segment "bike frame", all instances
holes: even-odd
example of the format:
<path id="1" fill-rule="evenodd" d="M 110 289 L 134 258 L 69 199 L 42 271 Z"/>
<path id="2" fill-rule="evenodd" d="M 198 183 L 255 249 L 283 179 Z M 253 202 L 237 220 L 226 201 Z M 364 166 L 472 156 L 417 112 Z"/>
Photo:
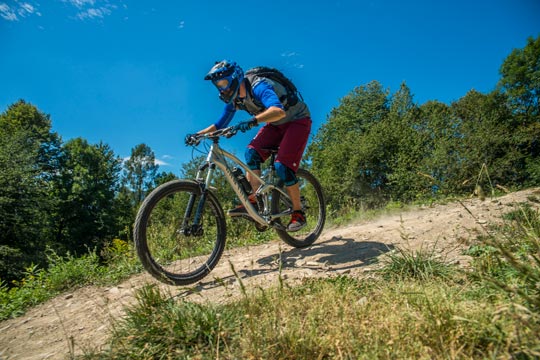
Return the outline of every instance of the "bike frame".
<path id="1" fill-rule="evenodd" d="M 268 182 L 263 178 L 254 173 L 251 169 L 234 155 L 223 149 L 219 145 L 219 137 L 211 137 L 213 142 L 209 151 L 204 165 L 199 168 L 196 179 L 200 183 L 204 183 L 204 191 L 197 210 L 197 215 L 202 211 L 205 199 L 204 192 L 209 191 L 213 176 L 216 166 L 222 171 L 227 181 L 232 188 L 242 204 L 246 209 L 248 214 L 253 220 L 261 225 L 272 225 L 272 222 L 278 218 L 285 216 L 290 215 L 292 211 L 287 211 L 272 215 L 269 201 L 272 191 L 279 191 L 284 198 L 290 200 L 289 196 L 286 191 Z M 252 205 L 238 180 L 236 179 L 227 163 L 227 159 L 243 169 L 245 173 L 249 173 L 251 177 L 257 179 L 261 184 L 255 192 L 257 199 L 263 201 L 264 209 L 260 212 Z M 194 224 L 198 223 L 199 216 L 195 216 Z M 208 169 L 205 179 L 203 176 L 205 169 Z M 270 179 L 274 178 L 274 174 L 270 174 Z"/>

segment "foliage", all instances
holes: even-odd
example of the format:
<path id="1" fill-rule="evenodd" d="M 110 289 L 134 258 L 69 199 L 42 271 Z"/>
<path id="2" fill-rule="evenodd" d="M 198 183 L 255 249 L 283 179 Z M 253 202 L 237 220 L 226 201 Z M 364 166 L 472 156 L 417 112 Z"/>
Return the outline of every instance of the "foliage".
<path id="1" fill-rule="evenodd" d="M 540 120 L 538 112 L 540 40 L 529 39 L 526 47 L 511 54 L 501 68 L 502 78 L 498 90 L 485 95 L 473 90 L 449 106 L 433 100 L 419 106 L 413 102 L 413 96 L 405 83 L 393 95 L 376 82 L 356 88 L 342 99 L 316 134 L 307 150 L 307 156 L 314 172 L 326 191 L 328 203 L 334 209 L 363 209 L 381 205 L 388 201 L 409 201 L 473 193 L 476 187 L 489 185 L 476 181 L 483 170 L 489 170 L 491 187 L 518 188 L 526 184 L 535 185 L 540 181 Z"/>
<path id="2" fill-rule="evenodd" d="M 155 155 L 151 148 L 145 144 L 140 144 L 131 149 L 131 156 L 125 162 L 125 169 L 124 182 L 133 195 L 133 199 L 132 199 L 134 206 L 138 206 L 144 199 L 148 192 L 152 190 L 155 185 L 155 180 L 157 172 L 159 166 L 155 162 Z"/>
<path id="3" fill-rule="evenodd" d="M 9 107 L 6 112 L 0 114 L 0 273 L 0 277 L 9 281 L 21 277 L 26 266 L 32 263 L 44 263 L 39 254 L 43 250 L 47 240 L 51 236 L 49 227 L 52 220 L 51 213 L 57 204 L 55 198 L 50 196 L 48 183 L 57 174 L 59 150 L 59 136 L 51 131 L 51 123 L 48 116 L 40 112 L 33 106 L 21 100 Z"/>
<path id="4" fill-rule="evenodd" d="M 94 284 L 102 285 L 116 283 L 137 272 L 141 271 L 142 266 L 136 258 L 131 245 L 116 238 L 110 246 L 105 249 L 101 256 L 94 249 L 80 256 L 67 255 L 61 256 L 50 248 L 46 250 L 49 265 L 46 269 L 32 264 L 26 268 L 20 280 L 14 281 L 10 284 L 0 280 L 0 320 L 23 315 L 26 309 L 45 301 L 63 292 L 75 289 L 84 286 Z M 101 257 L 108 260 L 107 264 L 102 263 Z"/>
<path id="5" fill-rule="evenodd" d="M 530 37 L 527 41 L 526 46 L 522 49 L 514 49 L 510 55 L 505 59 L 500 69 L 501 78 L 498 85 L 500 89 L 508 95 L 509 103 L 514 111 L 521 115 L 525 115 L 521 119 L 524 121 L 540 121 L 540 37 L 534 38 Z"/>
<path id="6" fill-rule="evenodd" d="M 397 280 L 416 279 L 425 281 L 436 278 L 446 279 L 450 278 L 454 270 L 446 263 L 435 256 L 434 249 L 430 251 L 425 249 L 415 250 L 406 250 L 399 247 L 395 250 L 386 254 L 388 258 L 388 262 L 385 267 L 380 271 L 383 278 Z"/>
<path id="7" fill-rule="evenodd" d="M 127 358 L 146 358 L 161 357 L 167 353 L 177 358 L 189 358 L 188 354 L 194 353 L 196 354 L 205 349 L 216 350 L 225 345 L 223 335 L 232 331 L 239 315 L 221 311 L 220 307 L 207 306 L 191 303 L 186 303 L 182 306 L 178 307 L 172 298 L 162 293 L 156 286 L 148 285 L 140 290 L 136 296 L 137 305 L 127 309 L 128 316 L 116 333 L 118 341 L 114 344 L 126 350 L 122 357 Z M 157 313 L 161 315 L 158 317 L 153 315 Z M 132 332 L 130 336 L 126 331 Z"/>
<path id="8" fill-rule="evenodd" d="M 62 253 L 69 251 L 81 254 L 86 252 L 86 248 L 102 248 L 118 231 L 115 214 L 115 197 L 118 187 L 118 178 L 120 170 L 120 161 L 108 145 L 101 143 L 92 146 L 85 139 L 77 138 L 67 142 L 63 147 L 64 153 L 60 175 L 55 186 L 55 195 L 60 202 L 55 220 L 55 241 L 54 246 Z"/>
<path id="9" fill-rule="evenodd" d="M 5 319 L 23 314 L 27 308 L 47 300 L 64 291 L 99 281 L 103 275 L 104 268 L 99 265 L 99 259 L 94 251 L 79 257 L 73 257 L 71 254 L 66 257 L 61 257 L 49 249 L 48 256 L 51 261 L 47 269 L 41 269 L 35 265 L 27 267 L 23 279 L 14 283 L 15 287 L 9 287 L 2 281 L 0 288 L 0 320 Z"/>
<path id="10" fill-rule="evenodd" d="M 470 250 L 469 254 L 475 257 L 475 269 L 481 279 L 489 284 L 505 291 L 513 301 L 519 302 L 533 312 L 540 313 L 540 213 L 538 209 L 533 209 L 529 204 L 523 204 L 517 209 L 505 215 L 506 221 L 503 226 L 498 227 L 494 234 L 484 238 Z"/>
<path id="11" fill-rule="evenodd" d="M 368 136 L 375 125 L 385 119 L 388 112 L 388 93 L 379 83 L 374 81 L 365 86 L 357 87 L 348 95 L 341 99 L 339 107 L 333 109 L 326 122 L 321 127 L 308 147 L 306 155 L 310 162 L 314 175 L 322 182 L 329 204 L 349 204 L 359 207 L 362 202 L 377 202 L 377 193 L 386 183 L 386 170 L 387 164 L 384 157 L 386 150 L 384 139 L 370 140 Z"/>

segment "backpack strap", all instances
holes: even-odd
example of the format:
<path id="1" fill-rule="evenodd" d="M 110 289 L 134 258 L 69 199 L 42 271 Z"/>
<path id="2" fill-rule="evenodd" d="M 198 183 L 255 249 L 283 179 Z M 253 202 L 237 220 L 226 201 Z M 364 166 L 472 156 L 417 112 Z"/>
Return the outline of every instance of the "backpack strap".
<path id="1" fill-rule="evenodd" d="M 259 106 L 264 107 L 264 106 L 261 102 L 254 98 L 252 88 L 255 78 L 266 79 L 270 80 L 279 84 L 285 89 L 286 93 L 280 96 L 279 99 L 284 107 L 286 112 L 290 107 L 295 105 L 301 97 L 294 86 L 290 81 L 283 83 L 286 81 L 280 81 L 280 77 L 276 77 L 273 69 L 261 67 L 258 67 L 248 70 L 245 75 L 246 90 L 250 95 L 254 102 Z M 257 84 L 258 80 L 254 83 Z M 291 85 L 294 90 L 291 89 Z"/>

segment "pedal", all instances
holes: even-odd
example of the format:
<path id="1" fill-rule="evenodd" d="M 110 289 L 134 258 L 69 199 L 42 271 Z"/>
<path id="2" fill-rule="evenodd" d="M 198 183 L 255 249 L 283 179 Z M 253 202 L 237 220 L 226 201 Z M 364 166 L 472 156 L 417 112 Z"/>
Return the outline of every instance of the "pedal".
<path id="1" fill-rule="evenodd" d="M 273 229 L 285 231 L 287 230 L 286 227 L 279 222 L 275 222 L 271 225 Z"/>

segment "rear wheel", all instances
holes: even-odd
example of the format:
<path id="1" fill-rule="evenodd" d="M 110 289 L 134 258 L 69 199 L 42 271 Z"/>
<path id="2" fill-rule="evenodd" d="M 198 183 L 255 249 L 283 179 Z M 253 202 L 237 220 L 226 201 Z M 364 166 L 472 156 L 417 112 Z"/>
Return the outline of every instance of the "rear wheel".
<path id="1" fill-rule="evenodd" d="M 322 188 L 317 179 L 310 173 L 307 170 L 299 169 L 296 175 L 299 182 L 301 198 L 303 210 L 306 216 L 307 226 L 296 232 L 289 232 L 275 228 L 277 233 L 282 240 L 293 247 L 302 248 L 312 245 L 320 235 L 324 227 L 326 215 L 325 203 Z M 272 195 L 272 213 L 280 213 L 292 208 L 291 201 L 276 190 Z M 287 226 L 288 218 L 284 218 L 277 220 L 284 228 Z M 278 185 L 283 186 L 282 182 Z"/>
<path id="2" fill-rule="evenodd" d="M 226 236 L 226 225 L 225 218 L 221 205 L 212 192 L 208 191 L 198 226 L 193 225 L 194 216 L 201 199 L 202 193 L 200 185 L 196 182 L 184 180 L 174 180 L 166 183 L 153 190 L 143 202 L 138 212 L 134 226 L 134 240 L 137 253 L 144 267 L 152 276 L 165 283 L 176 285 L 186 285 L 194 283 L 205 277 L 216 265 L 224 251 Z"/>

